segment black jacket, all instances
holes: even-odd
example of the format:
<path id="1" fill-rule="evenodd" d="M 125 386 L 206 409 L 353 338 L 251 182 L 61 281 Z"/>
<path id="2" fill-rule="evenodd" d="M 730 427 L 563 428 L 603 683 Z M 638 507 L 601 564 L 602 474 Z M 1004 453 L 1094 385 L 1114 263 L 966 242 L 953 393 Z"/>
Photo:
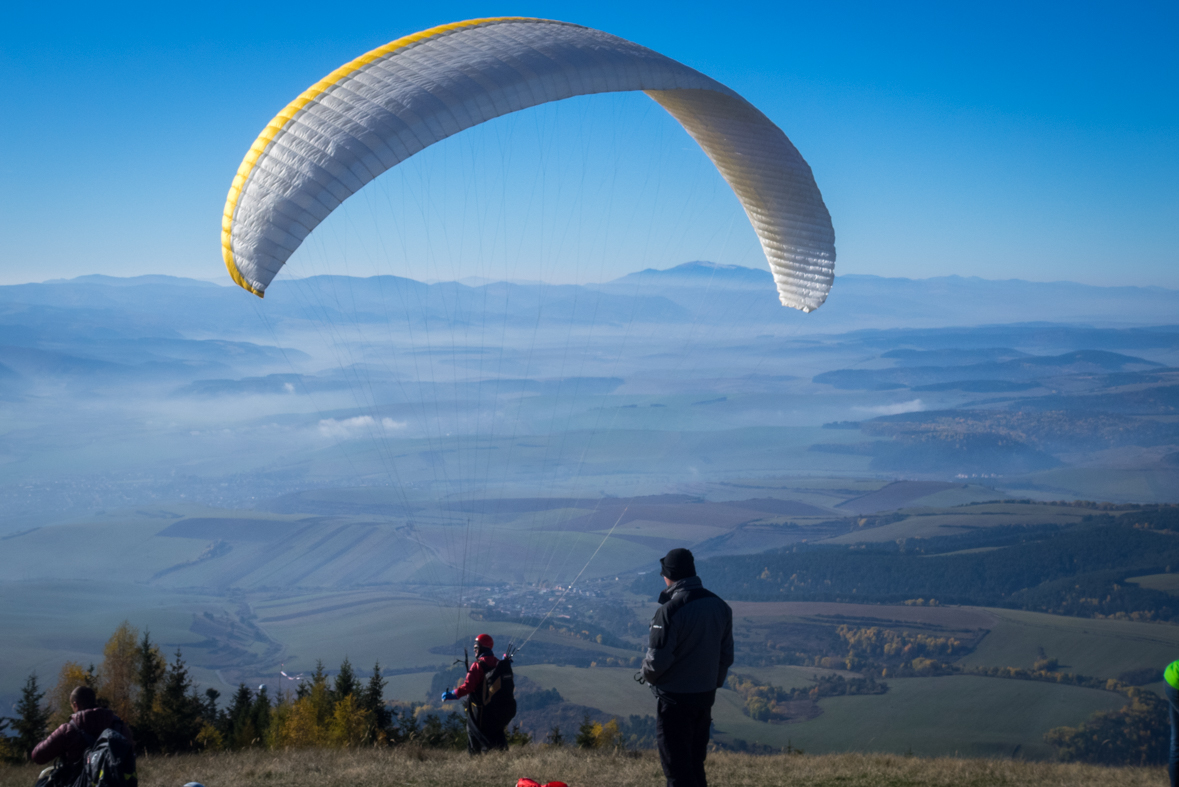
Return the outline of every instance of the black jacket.
<path id="1" fill-rule="evenodd" d="M 731 609 L 722 599 L 703 588 L 699 577 L 690 577 L 676 582 L 659 595 L 661 605 L 651 622 L 649 647 L 642 666 L 642 677 L 662 692 L 681 693 L 698 693 L 712 691 L 723 686 L 727 672 L 734 659 Z"/>

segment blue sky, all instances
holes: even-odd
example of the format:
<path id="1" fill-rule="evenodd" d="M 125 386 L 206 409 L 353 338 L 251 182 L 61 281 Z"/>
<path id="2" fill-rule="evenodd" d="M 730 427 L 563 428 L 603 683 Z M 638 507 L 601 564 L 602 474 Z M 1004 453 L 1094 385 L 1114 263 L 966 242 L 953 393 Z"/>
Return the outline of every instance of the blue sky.
<path id="1" fill-rule="evenodd" d="M 8 95 L 0 136 L 6 154 L 0 168 L 1 284 L 98 273 L 129 275 L 152 272 L 208 278 L 220 277 L 219 224 L 225 193 L 242 155 L 263 125 L 294 96 L 336 66 L 389 40 L 442 22 L 504 14 L 557 18 L 601 28 L 672 56 L 735 88 L 781 126 L 811 164 L 836 224 L 839 272 L 922 277 L 953 275 L 1179 287 L 1179 7 L 1174 3 L 805 4 L 469 3 L 248 4 L 58 6 L 10 10 L 0 34 L 0 65 Z M 301 262 L 303 273 L 335 268 L 350 242 L 351 272 L 365 273 L 380 244 L 401 243 L 401 261 L 432 257 L 435 277 L 476 273 L 569 280 L 609 278 L 649 264 L 660 267 L 699 257 L 746 265 L 764 264 L 734 200 L 687 137 L 640 96 L 578 101 L 472 132 L 394 174 L 322 232 Z M 519 240 L 489 239 L 505 225 Z M 386 215 L 369 216 L 379 195 Z"/>

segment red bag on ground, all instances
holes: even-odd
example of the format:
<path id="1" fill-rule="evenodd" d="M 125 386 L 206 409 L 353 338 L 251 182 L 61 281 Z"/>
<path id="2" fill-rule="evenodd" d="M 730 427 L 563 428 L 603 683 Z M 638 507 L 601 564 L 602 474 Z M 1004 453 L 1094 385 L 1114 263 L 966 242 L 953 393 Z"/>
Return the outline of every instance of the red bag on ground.
<path id="1" fill-rule="evenodd" d="M 542 785 L 532 779 L 526 778 L 520 778 L 517 783 L 516 787 L 569 787 L 566 783 L 558 781 L 552 781 Z"/>

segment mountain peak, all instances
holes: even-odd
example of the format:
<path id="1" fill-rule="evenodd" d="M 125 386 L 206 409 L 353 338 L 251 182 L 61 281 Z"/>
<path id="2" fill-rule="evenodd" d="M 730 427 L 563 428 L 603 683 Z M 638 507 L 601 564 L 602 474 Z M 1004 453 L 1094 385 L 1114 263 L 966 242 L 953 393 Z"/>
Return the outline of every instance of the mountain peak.
<path id="1" fill-rule="evenodd" d="M 761 286 L 772 285 L 772 277 L 768 270 L 750 268 L 738 265 L 717 263 L 708 261 L 689 261 L 664 270 L 650 268 L 615 279 L 609 284 L 634 283 L 641 281 L 655 281 L 674 285 L 678 284 L 696 286 L 708 285 L 729 287 L 736 286 Z"/>

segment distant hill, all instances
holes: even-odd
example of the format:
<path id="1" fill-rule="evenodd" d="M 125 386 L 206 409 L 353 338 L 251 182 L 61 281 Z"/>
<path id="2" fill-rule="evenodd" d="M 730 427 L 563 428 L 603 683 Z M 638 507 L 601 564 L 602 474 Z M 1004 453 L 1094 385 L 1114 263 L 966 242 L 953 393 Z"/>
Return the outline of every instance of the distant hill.
<path id="1" fill-rule="evenodd" d="M 728 319 L 737 314 L 745 321 L 789 323 L 794 330 L 845 330 L 855 327 L 913 327 L 1042 321 L 1110 325 L 1173 324 L 1179 311 L 1179 291 L 1153 287 L 1102 287 L 1069 282 L 1033 282 L 1021 280 L 989 280 L 976 277 L 947 276 L 924 279 L 893 278 L 861 274 L 838 275 L 825 305 L 804 318 L 791 320 L 779 313 L 784 311 L 777 300 L 769 270 L 696 261 L 663 270 L 648 269 L 598 286 L 609 291 L 633 290 L 637 285 L 662 287 L 664 296 L 697 313 L 724 313 Z M 765 287 L 765 297 L 749 297 Z"/>
<path id="2" fill-rule="evenodd" d="M 1142 358 L 1101 350 L 1082 350 L 1055 356 L 1036 356 L 1020 354 L 1010 360 L 946 366 L 901 366 L 883 369 L 841 369 L 822 373 L 814 377 L 814 382 L 829 384 L 837 388 L 853 390 L 885 390 L 907 387 L 922 391 L 957 389 L 978 392 L 1024 390 L 1033 386 L 987 386 L 982 384 L 998 382 L 1028 383 L 1066 374 L 1099 374 L 1111 372 L 1132 372 L 1163 365 Z"/>
<path id="3" fill-rule="evenodd" d="M 68 279 L 55 279 L 46 281 L 47 284 L 80 283 L 95 284 L 112 287 L 129 287 L 153 285 L 200 287 L 217 287 L 218 285 L 212 282 L 181 277 L 154 274 L 129 277 L 118 277 L 99 274 L 90 274 Z"/>
<path id="4" fill-rule="evenodd" d="M 672 268 L 663 270 L 647 269 L 624 276 L 609 283 L 611 285 L 653 285 L 688 287 L 734 288 L 747 289 L 774 286 L 772 275 L 767 269 L 755 269 L 742 266 L 721 264 L 703 261 L 694 261 L 681 264 Z"/>
<path id="5" fill-rule="evenodd" d="M 0 304 L 86 310 L 93 317 L 103 312 L 125 323 L 128 317 L 179 331 L 265 333 L 290 321 L 383 322 L 442 325 L 487 319 L 508 325 L 645 323 L 749 325 L 756 331 L 788 330 L 792 333 L 1047 322 L 1105 326 L 1174 325 L 1179 314 L 1179 291 L 1147 287 L 1102 287 L 1066 282 L 998 281 L 958 276 L 912 279 L 859 275 L 838 275 L 826 305 L 807 316 L 780 306 L 769 270 L 695 260 L 664 270 L 646 269 L 603 284 L 569 285 L 481 280 L 427 284 L 402 277 L 320 276 L 297 280 L 281 279 L 268 291 L 264 306 L 255 304 L 237 288 L 170 276 L 115 277 L 96 275 L 32 284 L 0 286 Z"/>

